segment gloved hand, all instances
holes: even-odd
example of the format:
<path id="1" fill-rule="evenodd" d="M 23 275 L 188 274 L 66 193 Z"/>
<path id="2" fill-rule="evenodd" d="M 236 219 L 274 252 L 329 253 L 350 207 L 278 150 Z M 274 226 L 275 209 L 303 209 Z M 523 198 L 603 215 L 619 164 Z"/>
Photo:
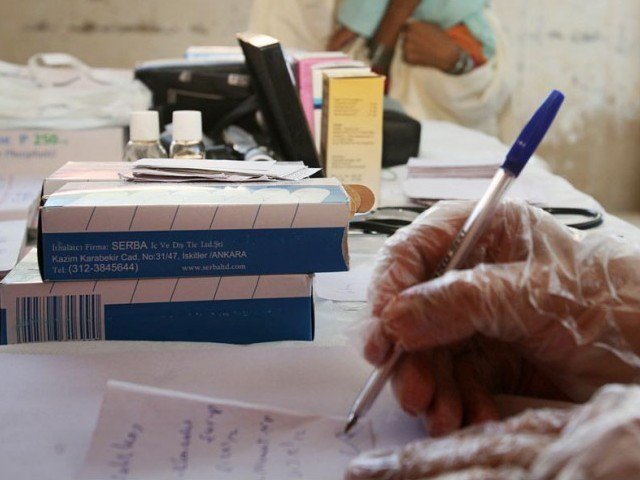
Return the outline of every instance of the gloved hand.
<path id="1" fill-rule="evenodd" d="M 490 423 L 462 430 L 442 439 L 431 439 L 413 443 L 398 449 L 366 453 L 352 461 L 347 474 L 347 480 L 383 479 L 388 480 L 433 479 L 444 480 L 546 480 L 557 479 L 568 480 L 640 479 L 640 387 L 634 386 L 610 385 L 603 388 L 585 405 L 566 410 L 545 409 L 531 410 L 502 422 Z"/>
<path id="2" fill-rule="evenodd" d="M 541 210 L 522 203 L 508 202 L 501 205 L 465 267 L 430 281 L 432 273 L 448 249 L 473 205 L 465 202 L 441 202 L 391 238 L 383 249 L 369 292 L 374 322 L 365 347 L 365 357 L 377 366 L 384 362 L 394 341 L 407 350 L 391 381 L 403 410 L 424 417 L 431 434 L 435 436 L 450 432 L 465 423 L 474 423 L 497 418 L 497 411 L 491 395 L 498 393 L 520 394 L 539 397 L 585 401 L 600 386 L 613 382 L 627 383 L 636 379 L 640 366 L 640 319 L 640 246 L 618 238 L 593 234 L 585 236 L 569 229 Z"/>

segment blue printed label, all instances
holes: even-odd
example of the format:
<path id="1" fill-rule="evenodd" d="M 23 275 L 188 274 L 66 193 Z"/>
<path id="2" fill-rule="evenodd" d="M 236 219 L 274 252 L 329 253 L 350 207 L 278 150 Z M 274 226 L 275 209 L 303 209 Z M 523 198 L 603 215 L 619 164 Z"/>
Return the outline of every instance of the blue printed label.
<path id="1" fill-rule="evenodd" d="M 191 231 L 81 233 L 46 233 L 42 235 L 42 246 L 43 276 L 45 280 L 171 277 L 222 276 L 241 275 L 288 274 L 336 271 L 347 270 L 347 265 L 343 252 L 343 240 L 345 233 L 344 228 L 300 228 L 296 229 L 278 229 Z"/>
<path id="2" fill-rule="evenodd" d="M 7 345 L 7 335 L 6 314 L 6 310 L 4 309 L 0 309 L 0 345 Z"/>
<path id="3" fill-rule="evenodd" d="M 311 297 L 297 298 L 208 301 L 122 305 L 110 305 L 105 308 L 105 339 L 112 340 L 186 341 L 193 342 L 212 342 L 242 344 L 287 340 L 312 340 L 314 331 L 312 311 L 313 307 Z"/>
<path id="4" fill-rule="evenodd" d="M 243 344 L 261 342 L 289 340 L 312 340 L 314 333 L 312 297 L 232 300 L 201 301 L 103 305 L 98 295 L 67 295 L 42 297 L 16 297 L 16 304 L 20 306 L 8 323 L 5 309 L 0 309 L 0 344 L 6 345 L 8 340 L 7 322 L 12 330 L 11 342 L 19 344 L 52 341 L 85 340 L 185 341 L 190 342 L 213 342 Z"/>

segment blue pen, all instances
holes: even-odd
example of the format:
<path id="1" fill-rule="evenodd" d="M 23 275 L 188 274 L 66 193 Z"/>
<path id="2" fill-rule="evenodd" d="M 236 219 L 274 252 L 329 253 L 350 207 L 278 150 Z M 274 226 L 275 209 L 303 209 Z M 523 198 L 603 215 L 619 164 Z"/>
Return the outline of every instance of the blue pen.
<path id="1" fill-rule="evenodd" d="M 434 277 L 438 277 L 449 271 L 457 268 L 463 263 L 490 222 L 497 207 L 512 183 L 519 175 L 547 132 L 564 100 L 564 95 L 555 89 L 538 109 L 522 131 L 508 153 L 505 160 L 493 178 L 487 191 L 477 203 L 456 237 L 447 253 L 436 269 Z M 383 388 L 404 352 L 397 344 L 385 365 L 373 372 L 357 397 L 348 415 L 345 432 L 351 430 L 362 416 L 366 414 Z"/>

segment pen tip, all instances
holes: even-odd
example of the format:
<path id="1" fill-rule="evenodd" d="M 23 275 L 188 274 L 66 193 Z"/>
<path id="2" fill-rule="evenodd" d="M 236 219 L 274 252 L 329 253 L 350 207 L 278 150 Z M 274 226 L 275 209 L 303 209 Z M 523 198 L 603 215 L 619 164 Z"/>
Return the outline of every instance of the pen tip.
<path id="1" fill-rule="evenodd" d="M 358 416 L 354 414 L 350 414 L 344 429 L 344 433 L 346 434 L 355 426 L 358 421 Z"/>

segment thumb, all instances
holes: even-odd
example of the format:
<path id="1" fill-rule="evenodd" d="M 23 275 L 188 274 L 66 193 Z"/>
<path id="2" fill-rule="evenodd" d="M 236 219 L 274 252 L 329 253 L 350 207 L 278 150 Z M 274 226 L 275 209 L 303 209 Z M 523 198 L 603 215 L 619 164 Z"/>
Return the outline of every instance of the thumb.
<path id="1" fill-rule="evenodd" d="M 393 299 L 380 315 L 383 329 L 388 336 L 394 339 L 404 348 L 409 351 L 448 345 L 464 340 L 478 333 L 485 336 L 509 342 L 516 341 L 526 336 L 529 330 L 523 320 L 534 317 L 525 281 L 532 271 L 522 262 L 505 264 L 481 264 L 472 269 L 451 271 L 439 278 L 414 286 L 403 291 Z"/>

